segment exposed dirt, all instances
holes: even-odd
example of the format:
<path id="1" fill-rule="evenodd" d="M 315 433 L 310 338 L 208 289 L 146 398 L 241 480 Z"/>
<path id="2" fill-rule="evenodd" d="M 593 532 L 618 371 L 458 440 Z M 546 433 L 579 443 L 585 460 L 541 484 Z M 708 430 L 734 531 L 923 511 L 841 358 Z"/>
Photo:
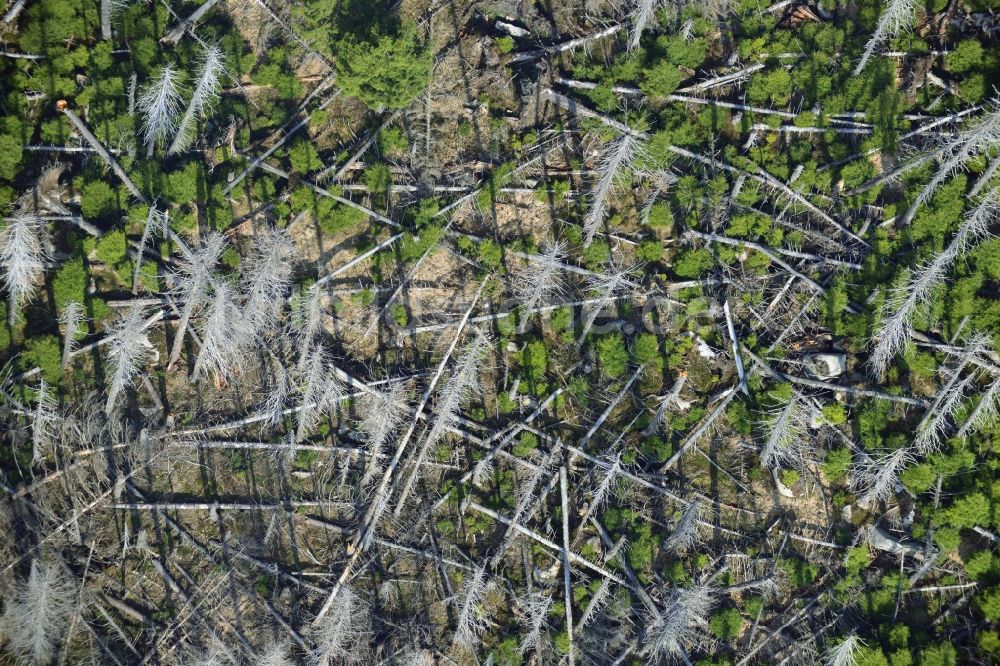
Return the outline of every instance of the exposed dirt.
<path id="1" fill-rule="evenodd" d="M 259 58 L 265 49 L 267 43 L 277 28 L 274 23 L 267 16 L 267 12 L 259 3 L 251 2 L 242 2 L 238 0 L 226 0 L 227 11 L 232 18 L 237 29 L 250 45 L 255 58 Z"/>

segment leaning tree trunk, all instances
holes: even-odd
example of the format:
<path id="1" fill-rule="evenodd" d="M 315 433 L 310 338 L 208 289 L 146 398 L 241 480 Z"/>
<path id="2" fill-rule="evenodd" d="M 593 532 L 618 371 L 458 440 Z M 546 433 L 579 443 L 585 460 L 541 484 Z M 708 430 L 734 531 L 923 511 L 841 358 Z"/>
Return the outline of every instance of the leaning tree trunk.
<path id="1" fill-rule="evenodd" d="M 133 196 L 143 204 L 148 204 L 148 200 L 142 193 L 110 153 L 97 139 L 79 116 L 69 109 L 67 102 L 60 100 L 56 106 L 67 117 L 80 133 L 81 135 L 104 160 L 112 170 L 120 179 Z"/>

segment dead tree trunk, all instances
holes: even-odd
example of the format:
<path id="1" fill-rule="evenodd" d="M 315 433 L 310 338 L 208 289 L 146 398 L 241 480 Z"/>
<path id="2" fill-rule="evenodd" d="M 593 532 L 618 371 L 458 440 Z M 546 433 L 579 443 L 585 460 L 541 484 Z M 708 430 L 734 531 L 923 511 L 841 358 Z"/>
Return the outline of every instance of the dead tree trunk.
<path id="1" fill-rule="evenodd" d="M 563 574 L 565 601 L 566 623 L 566 631 L 569 639 L 568 652 L 568 659 L 570 666 L 574 666 L 574 640 L 572 607 L 573 601 L 573 596 L 570 559 L 569 560 L 570 546 L 569 509 L 566 466 L 564 464 L 559 471 L 559 475 L 561 502 L 563 551 Z"/>
<path id="2" fill-rule="evenodd" d="M 390 493 L 393 476 L 397 468 L 416 427 L 417 419 L 416 415 L 421 413 L 429 400 L 437 383 L 441 377 L 447 362 L 456 347 L 465 325 L 488 280 L 483 281 L 465 314 L 464 320 L 458 328 L 436 371 L 424 393 L 406 432 L 400 440 L 395 453 L 384 473 L 380 484 L 373 497 L 349 548 L 350 558 L 313 623 L 316 626 L 329 611 L 338 594 L 374 533 L 376 522 L 386 507 Z"/>
<path id="3" fill-rule="evenodd" d="M 77 129 L 83 137 L 102 158 L 119 178 L 134 197 L 143 204 L 149 204 L 148 200 L 133 182 L 128 175 L 112 156 L 108 150 L 99 142 L 79 116 L 69 109 L 68 105 L 64 100 L 60 100 L 56 105 Z"/>
<path id="4" fill-rule="evenodd" d="M 110 40 L 112 36 L 111 18 L 112 12 L 112 0 L 100 0 L 100 16 L 101 38 L 104 40 Z"/>
<path id="5" fill-rule="evenodd" d="M 218 4 L 219 0 L 208 0 L 201 5 L 184 20 L 168 32 L 161 38 L 161 42 L 176 45 L 187 30 L 191 28 L 213 7 Z M 109 0 L 102 0 L 102 4 L 107 1 Z"/>

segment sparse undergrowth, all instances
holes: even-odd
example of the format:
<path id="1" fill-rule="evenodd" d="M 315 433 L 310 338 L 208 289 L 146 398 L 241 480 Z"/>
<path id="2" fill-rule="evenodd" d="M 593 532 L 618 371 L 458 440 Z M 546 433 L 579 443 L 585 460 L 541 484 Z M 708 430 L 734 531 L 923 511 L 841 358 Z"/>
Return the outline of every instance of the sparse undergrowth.
<path id="1" fill-rule="evenodd" d="M 1000 68 L 994 0 L 858 2 L 600 2 L 479 0 L 175 2 L 16 0 L 4 9 L 0 133 L 2 415 L 4 420 L 0 639 L 16 663 L 407 664 L 791 664 L 934 666 L 1000 660 L 999 484 L 1000 328 L 1000 204 L 1000 102 L 990 96 Z"/>

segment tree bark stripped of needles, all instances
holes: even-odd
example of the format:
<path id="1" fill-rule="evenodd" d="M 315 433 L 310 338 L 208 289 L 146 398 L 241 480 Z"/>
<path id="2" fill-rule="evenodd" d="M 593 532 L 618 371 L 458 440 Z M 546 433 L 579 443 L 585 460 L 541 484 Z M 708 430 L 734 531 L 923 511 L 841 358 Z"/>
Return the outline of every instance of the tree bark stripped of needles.
<path id="1" fill-rule="evenodd" d="M 58 646 L 74 613 L 78 611 L 76 604 L 76 586 L 60 565 L 47 565 L 35 558 L 32 562 L 28 579 L 14 582 L 13 589 L 6 592 L 4 613 L 0 618 L 0 629 L 7 640 L 7 648 L 22 661 L 38 664 L 48 664 L 56 655 Z"/>
<path id="2" fill-rule="evenodd" d="M 101 39 L 105 40 L 109 40 L 113 38 L 112 29 L 112 21 L 117 13 L 129 6 L 127 0 L 101 0 L 100 5 Z"/>
<path id="3" fill-rule="evenodd" d="M 623 27 L 621 24 L 613 24 L 591 34 L 576 38 L 557 44 L 539 49 L 515 54 L 511 60 L 511 64 L 516 63 L 529 61 L 538 59 L 547 55 L 552 55 L 572 50 L 585 45 L 590 42 L 598 40 L 614 34 Z"/>
<path id="4" fill-rule="evenodd" d="M 376 391 L 366 394 L 362 401 L 365 406 L 363 417 L 360 424 L 360 430 L 365 435 L 369 452 L 371 456 L 366 464 L 365 472 L 361 482 L 361 487 L 367 487 L 383 469 L 379 463 L 383 449 L 402 422 L 408 409 L 403 382 L 392 382 L 385 392 Z"/>
<path id="5" fill-rule="evenodd" d="M 657 0 L 637 0 L 636 5 L 631 14 L 632 21 L 632 25 L 629 32 L 628 50 L 633 51 L 639 48 L 642 35 L 646 26 L 653 14 Z"/>
<path id="6" fill-rule="evenodd" d="M 310 635 L 315 642 L 316 646 L 311 655 L 310 663 L 316 666 L 333 666 L 368 663 L 368 641 L 371 634 L 370 606 L 349 588 L 344 588 L 324 617 L 311 627 Z"/>
<path id="7" fill-rule="evenodd" d="M 27 0 L 15 0 L 1 19 L 4 24 L 12 25 L 26 5 Z"/>
<path id="8" fill-rule="evenodd" d="M 611 591 L 612 591 L 610 579 L 604 579 L 590 598 L 586 606 L 574 626 L 574 631 L 578 636 L 585 635 L 583 629 L 587 628 L 604 607 L 608 604 Z"/>
<path id="9" fill-rule="evenodd" d="M 288 650 L 286 646 L 276 643 L 272 643 L 257 657 L 255 663 L 259 666 L 294 666 L 294 662 L 288 656 Z"/>
<path id="10" fill-rule="evenodd" d="M 571 564 L 569 555 L 570 551 L 570 541 L 568 487 L 566 466 L 564 463 L 559 470 L 560 502 L 561 512 L 563 555 L 562 567 L 564 586 L 564 600 L 566 623 L 566 632 L 568 639 L 568 648 L 567 653 L 569 666 L 574 666 L 575 660 L 575 653 L 573 623 L 573 594 Z"/>
<path id="11" fill-rule="evenodd" d="M 104 40 L 110 40 L 112 36 L 111 24 L 113 0 L 100 0 L 100 12 L 101 38 Z"/>
<path id="12" fill-rule="evenodd" d="M 322 299 L 323 291 L 319 283 L 314 283 L 297 303 L 292 314 L 292 325 L 298 340 L 298 366 L 301 371 L 309 357 L 309 353 L 315 338 L 323 329 L 323 314 Z"/>
<path id="13" fill-rule="evenodd" d="M 218 99 L 220 87 L 220 79 L 224 71 L 225 63 L 225 55 L 217 45 L 212 45 L 207 47 L 201 57 L 199 74 L 192 97 L 178 126 L 173 140 L 167 152 L 171 155 L 176 154 L 188 148 L 195 137 L 194 128 L 195 122 L 198 116 L 207 112 Z"/>
<path id="14" fill-rule="evenodd" d="M 36 465 L 41 462 L 46 452 L 53 447 L 57 440 L 57 427 L 60 419 L 58 411 L 58 404 L 46 382 L 42 379 L 39 386 L 35 409 L 32 415 L 32 464 Z"/>
<path id="15" fill-rule="evenodd" d="M 661 474 L 675 465 L 688 449 L 693 446 L 708 432 L 720 415 L 724 413 L 728 405 L 738 392 L 738 386 L 733 386 L 725 391 L 720 401 L 708 415 L 703 418 L 699 426 L 689 435 L 685 439 L 670 458 L 658 469 Z"/>
<path id="16" fill-rule="evenodd" d="M 578 442 L 581 447 L 586 445 L 600 429 L 610 416 L 619 403 L 624 399 L 633 385 L 645 369 L 644 365 L 638 366 L 630 377 L 609 403 L 605 409 Z M 572 461 L 576 456 L 571 456 Z"/>
<path id="17" fill-rule="evenodd" d="M 664 542 L 664 548 L 669 552 L 680 552 L 688 550 L 698 542 L 698 525 L 701 520 L 704 507 L 700 500 L 695 500 L 686 508 L 679 521 L 674 525 L 673 530 Z"/>
<path id="18" fill-rule="evenodd" d="M 278 316 L 286 294 L 291 283 L 292 261 L 295 256 L 295 244 L 284 230 L 268 230 L 255 234 L 253 247 L 250 255 L 241 265 L 241 290 L 245 299 L 244 314 L 247 320 L 248 332 L 255 337 L 260 337 L 263 333 L 277 326 Z"/>
<path id="19" fill-rule="evenodd" d="M 456 627 L 453 637 L 454 643 L 470 651 L 475 649 L 479 642 L 479 638 L 486 629 L 488 625 L 483 606 L 486 596 L 492 584 L 487 577 L 486 567 L 483 565 L 476 568 L 471 575 L 467 575 L 463 583 L 462 589 L 457 600 L 457 614 Z"/>
<path id="20" fill-rule="evenodd" d="M 286 402 L 291 390 L 292 383 L 289 370 L 281 360 L 275 356 L 271 356 L 265 389 L 265 397 L 258 408 L 258 413 L 262 418 L 263 427 L 268 428 L 278 425 L 283 419 L 286 413 L 285 408 Z"/>
<path id="21" fill-rule="evenodd" d="M 531 476 L 517 487 L 518 501 L 510 518 L 509 523 L 499 544 L 490 559 L 490 567 L 496 569 L 518 533 L 514 526 L 523 524 L 528 513 L 529 506 L 538 501 L 536 492 L 544 480 L 550 473 L 560 450 L 554 447 L 547 457 L 539 464 Z"/>
<path id="22" fill-rule="evenodd" d="M 29 299 L 44 278 L 46 263 L 50 260 L 48 230 L 47 225 L 35 215 L 22 213 L 12 217 L 0 236 L 0 265 L 3 269 L 2 280 L 9 297 L 8 324 L 13 327 L 18 311 Z"/>
<path id="23" fill-rule="evenodd" d="M 234 376 L 245 359 L 247 347 L 240 343 L 252 338 L 254 333 L 236 301 L 234 288 L 225 278 L 214 281 L 213 292 L 209 298 L 205 317 L 200 321 L 199 332 L 201 339 L 201 346 L 195 362 L 192 377 L 197 381 L 207 373 L 213 373 L 218 380 L 227 381 Z"/>
<path id="24" fill-rule="evenodd" d="M 708 585 L 697 585 L 692 587 L 678 589 L 673 592 L 665 610 L 656 617 L 646 636 L 644 654 L 652 658 L 668 661 L 685 656 L 687 650 L 701 638 L 701 626 L 707 624 L 707 617 L 715 603 L 715 593 Z"/>
<path id="25" fill-rule="evenodd" d="M 961 437 L 988 427 L 995 424 L 1000 412 L 1000 377 L 992 381 L 989 387 L 982 395 L 976 406 L 956 434 Z"/>
<path id="26" fill-rule="evenodd" d="M 98 140 L 78 115 L 68 108 L 68 104 L 62 100 L 57 103 L 57 107 L 77 129 L 81 135 L 102 158 L 119 178 L 133 196 L 142 203 L 148 203 L 148 200 L 110 153 Z"/>
<path id="27" fill-rule="evenodd" d="M 551 597 L 536 590 L 521 600 L 522 613 L 525 619 L 525 630 L 517 648 L 518 653 L 523 655 L 528 652 L 540 653 L 546 645 L 545 636 L 549 611 L 553 602 Z"/>
<path id="28" fill-rule="evenodd" d="M 143 228 L 143 232 L 140 241 L 136 254 L 133 275 L 132 295 L 137 294 L 139 289 L 142 261 L 150 241 L 154 236 L 158 235 L 160 230 L 167 227 L 167 212 L 158 210 L 155 204 L 150 206 Z"/>
<path id="29" fill-rule="evenodd" d="M 344 394 L 342 385 L 331 372 L 332 360 L 326 350 L 315 345 L 305 366 L 302 389 L 302 407 L 298 415 L 298 423 L 296 433 L 296 441 L 302 441 L 310 430 L 316 427 L 324 412 L 336 406 Z"/>
<path id="30" fill-rule="evenodd" d="M 837 645 L 832 647 L 825 652 L 823 656 L 823 662 L 824 666 L 854 666 L 858 657 L 858 652 L 859 648 L 865 646 L 864 642 L 859 639 L 852 633 Z"/>
<path id="31" fill-rule="evenodd" d="M 108 345 L 108 363 L 111 368 L 105 411 L 111 412 L 121 391 L 130 386 L 134 377 L 140 372 L 147 361 L 158 354 L 148 337 L 149 322 L 145 319 L 145 311 L 141 306 L 133 305 L 126 312 L 111 328 Z"/>
<path id="32" fill-rule="evenodd" d="M 591 514 L 600 511 L 608 500 L 610 496 L 616 492 L 616 485 L 618 474 L 622 469 L 622 456 L 621 452 L 611 452 L 609 455 L 608 467 L 604 467 L 604 475 L 600 483 L 594 492 L 585 514 L 580 521 L 581 524 L 585 523 Z"/>
<path id="33" fill-rule="evenodd" d="M 877 456 L 866 457 L 855 464 L 855 472 L 852 485 L 859 494 L 859 503 L 865 504 L 880 503 L 885 503 L 890 500 L 899 484 L 899 475 L 914 459 L 910 450 L 904 447 L 892 452 Z"/>
<path id="34" fill-rule="evenodd" d="M 191 28 L 198 21 L 215 5 L 220 1 L 218 0 L 208 0 L 204 2 L 185 19 L 181 21 L 178 25 L 166 34 L 160 41 L 168 43 L 177 44 L 186 31 Z"/>
<path id="35" fill-rule="evenodd" d="M 142 114 L 142 132 L 148 156 L 152 156 L 153 150 L 157 141 L 165 141 L 175 129 L 181 102 L 179 83 L 180 77 L 177 71 L 168 65 L 163 67 L 158 76 L 146 85 L 137 100 L 138 111 Z"/>
<path id="36" fill-rule="evenodd" d="M 601 158 L 597 171 L 603 174 L 591 191 L 590 195 L 589 210 L 584 221 L 584 229 L 585 233 L 584 246 L 589 247 L 605 218 L 608 198 L 614 187 L 616 179 L 622 174 L 627 172 L 640 151 L 641 141 L 631 133 L 625 132 L 620 135 L 612 144 L 607 147 Z"/>
<path id="37" fill-rule="evenodd" d="M 588 277 L 588 287 L 598 294 L 599 302 L 590 309 L 583 326 L 581 333 L 576 342 L 578 348 L 583 345 L 589 332 L 597 318 L 607 305 L 624 291 L 639 286 L 632 281 L 636 270 L 635 266 L 628 266 L 621 269 L 616 268 L 610 260 L 605 267 L 603 273 Z"/>
<path id="38" fill-rule="evenodd" d="M 183 306 L 167 367 L 172 367 L 176 362 L 183 348 L 183 340 L 192 316 L 205 305 L 209 287 L 214 280 L 214 270 L 226 245 L 225 240 L 220 234 L 212 233 L 206 240 L 202 248 L 193 251 L 181 242 L 178 242 L 181 258 L 177 261 L 178 269 L 175 274 L 178 286 L 174 289 L 177 298 L 183 302 Z"/>
<path id="39" fill-rule="evenodd" d="M 854 76 L 860 75 L 872 55 L 884 42 L 894 37 L 902 31 L 911 27 L 915 17 L 915 11 L 920 4 L 919 0 L 888 0 L 887 4 L 880 17 L 875 31 L 867 44 L 861 60 L 854 71 Z"/>
<path id="40" fill-rule="evenodd" d="M 518 330 L 523 333 L 527 326 L 531 311 L 541 302 L 563 292 L 562 264 L 565 258 L 566 244 L 560 241 L 553 241 L 547 243 L 536 260 L 528 261 L 523 270 L 519 272 L 515 280 L 513 294 L 524 308 Z"/>
<path id="41" fill-rule="evenodd" d="M 69 363 L 76 345 L 76 336 L 79 331 L 81 325 L 85 320 L 83 306 L 79 303 L 74 301 L 67 304 L 60 315 L 60 322 L 64 328 L 63 348 L 61 366 L 65 370 Z"/>
<path id="42" fill-rule="evenodd" d="M 413 648 L 398 658 L 400 666 L 436 666 L 437 662 L 429 649 Z"/>
<path id="43" fill-rule="evenodd" d="M 917 310 L 930 304 L 935 288 L 944 281 L 954 261 L 971 250 L 980 240 L 989 237 L 989 228 L 1000 211 L 1000 187 L 996 187 L 983 196 L 971 213 L 967 214 L 958 230 L 946 248 L 935 256 L 926 266 L 913 270 L 905 283 L 891 292 L 883 311 L 883 321 L 874 340 L 869 362 L 877 376 L 883 376 L 892 360 L 901 350 L 910 337 L 912 319 Z"/>
<path id="44" fill-rule="evenodd" d="M 973 359 L 985 354 L 989 349 L 989 339 L 984 335 L 979 334 L 972 337 L 948 380 L 939 390 L 935 399 L 916 428 L 914 444 L 919 452 L 925 455 L 937 450 L 940 446 L 944 437 L 953 427 L 952 419 L 976 381 L 978 373 L 975 369 L 963 376 L 964 370 Z"/>
<path id="45" fill-rule="evenodd" d="M 437 403 L 434 410 L 433 422 L 422 446 L 412 462 L 410 474 L 403 486 L 396 504 L 394 516 L 398 517 L 412 488 L 427 453 L 454 424 L 463 403 L 468 400 L 478 387 L 480 370 L 485 359 L 486 352 L 491 344 L 491 338 L 480 329 L 464 349 L 456 362 L 453 374 L 439 393 Z"/>
<path id="46" fill-rule="evenodd" d="M 809 427 L 809 415 L 806 406 L 798 394 L 794 393 L 785 406 L 771 419 L 766 428 L 767 438 L 761 449 L 760 456 L 761 466 L 768 469 L 776 469 L 783 465 L 800 466 L 802 461 L 803 437 Z"/>
<path id="47" fill-rule="evenodd" d="M 687 409 L 688 403 L 680 398 L 680 394 L 686 381 L 687 375 L 682 372 L 675 380 L 670 390 L 661 400 L 656 412 L 648 425 L 642 433 L 644 437 L 648 437 L 652 435 L 660 428 L 663 423 L 663 419 L 668 409 L 674 408 Z"/>
<path id="48" fill-rule="evenodd" d="M 931 179 L 914 199 L 897 224 L 907 225 L 913 220 L 918 210 L 948 178 L 958 171 L 971 159 L 986 152 L 1000 144 L 1000 99 L 995 99 L 987 106 L 988 112 L 970 127 L 961 131 L 954 139 L 947 144 L 942 152 L 941 163 Z M 990 198 L 992 193 L 984 197 Z"/>

